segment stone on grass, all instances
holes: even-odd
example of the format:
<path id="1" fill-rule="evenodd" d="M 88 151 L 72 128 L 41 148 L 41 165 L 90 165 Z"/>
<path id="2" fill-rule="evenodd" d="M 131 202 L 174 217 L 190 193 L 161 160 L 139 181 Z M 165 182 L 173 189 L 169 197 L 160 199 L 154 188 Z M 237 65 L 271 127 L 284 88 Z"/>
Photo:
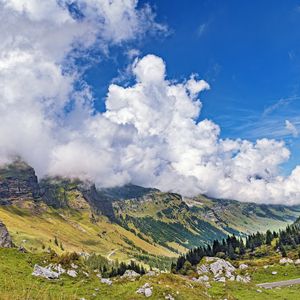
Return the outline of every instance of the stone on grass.
<path id="1" fill-rule="evenodd" d="M 241 264 L 240 266 L 239 264 L 239 269 L 243 270 L 248 268 L 248 265 L 246 264 Z"/>
<path id="2" fill-rule="evenodd" d="M 292 259 L 288 258 L 284 258 L 280 259 L 279 263 L 282 264 L 293 264 L 294 263 Z"/>
<path id="3" fill-rule="evenodd" d="M 142 294 L 146 297 L 151 297 L 153 288 L 151 287 L 149 283 L 147 283 L 145 284 L 136 291 L 137 292 L 135 293 Z"/>
<path id="4" fill-rule="evenodd" d="M 120 277 L 123 278 L 130 278 L 128 279 L 136 278 L 140 276 L 141 275 L 133 270 L 126 270 L 125 273 Z"/>
<path id="5" fill-rule="evenodd" d="M 74 278 L 77 277 L 77 272 L 74 270 L 67 270 L 67 274 L 72 277 Z"/>
<path id="6" fill-rule="evenodd" d="M 108 278 L 102 278 L 100 279 L 101 283 L 103 283 L 108 285 L 112 285 L 112 281 Z"/>
<path id="7" fill-rule="evenodd" d="M 53 271 L 50 269 L 46 267 L 42 267 L 37 264 L 35 264 L 34 269 L 32 274 L 33 276 L 42 277 L 48 279 L 55 279 L 59 278 L 60 273 Z"/>
<path id="8" fill-rule="evenodd" d="M 275 275 L 277 274 L 277 271 L 271 271 L 273 272 L 270 274 Z"/>

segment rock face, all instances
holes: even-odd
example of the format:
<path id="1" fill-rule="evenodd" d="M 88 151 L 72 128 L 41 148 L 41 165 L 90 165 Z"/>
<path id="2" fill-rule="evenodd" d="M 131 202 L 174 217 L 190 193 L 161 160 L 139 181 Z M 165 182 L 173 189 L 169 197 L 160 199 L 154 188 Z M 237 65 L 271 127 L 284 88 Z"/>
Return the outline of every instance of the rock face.
<path id="1" fill-rule="evenodd" d="M 37 177 L 33 168 L 29 167 L 25 162 L 17 161 L 12 164 L 0 169 L 0 204 L 4 205 L 9 204 L 14 200 L 35 199 L 39 197 L 39 187 Z"/>
<path id="2" fill-rule="evenodd" d="M 5 225 L 0 220 L 0 247 L 3 248 L 12 248 L 13 246 L 12 240 L 10 235 Z"/>

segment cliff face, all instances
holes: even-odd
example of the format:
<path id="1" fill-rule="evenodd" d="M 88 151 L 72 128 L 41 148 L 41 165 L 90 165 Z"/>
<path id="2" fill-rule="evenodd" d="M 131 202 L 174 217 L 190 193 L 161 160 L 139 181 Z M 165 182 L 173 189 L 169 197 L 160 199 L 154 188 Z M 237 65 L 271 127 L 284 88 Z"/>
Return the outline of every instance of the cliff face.
<path id="1" fill-rule="evenodd" d="M 40 193 L 38 181 L 33 168 L 22 162 L 18 161 L 5 167 L 0 169 L 0 204 L 8 204 L 16 200 L 36 199 L 39 197 Z"/>
<path id="2" fill-rule="evenodd" d="M 12 240 L 10 235 L 5 225 L 0 221 L 0 247 L 3 248 L 12 248 L 13 246 Z"/>

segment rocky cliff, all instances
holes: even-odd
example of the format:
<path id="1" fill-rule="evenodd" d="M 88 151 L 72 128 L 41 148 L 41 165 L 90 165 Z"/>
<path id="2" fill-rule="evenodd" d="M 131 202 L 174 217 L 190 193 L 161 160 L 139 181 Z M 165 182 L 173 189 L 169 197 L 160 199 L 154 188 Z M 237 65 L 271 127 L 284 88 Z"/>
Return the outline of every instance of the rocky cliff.
<path id="1" fill-rule="evenodd" d="M 17 161 L 12 164 L 6 166 L 0 169 L 0 205 L 8 204 L 16 200 L 36 199 L 39 198 L 40 192 L 37 177 L 33 168 L 24 163 L 20 161 Z"/>
<path id="2" fill-rule="evenodd" d="M 13 245 L 11 237 L 5 225 L 0 220 L 0 247 L 3 248 L 9 248 L 13 247 Z"/>

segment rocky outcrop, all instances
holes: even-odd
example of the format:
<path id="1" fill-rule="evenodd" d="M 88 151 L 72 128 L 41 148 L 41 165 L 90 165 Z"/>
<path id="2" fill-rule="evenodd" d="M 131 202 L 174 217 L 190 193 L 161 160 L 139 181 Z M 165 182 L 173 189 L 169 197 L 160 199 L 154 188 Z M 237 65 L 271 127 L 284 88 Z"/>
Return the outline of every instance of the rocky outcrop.
<path id="1" fill-rule="evenodd" d="M 197 273 L 200 275 L 199 278 L 195 278 L 192 280 L 202 283 L 207 283 L 210 279 L 217 282 L 226 282 L 227 280 L 232 281 L 237 281 L 247 283 L 251 281 L 250 277 L 247 273 L 243 275 L 237 274 L 238 270 L 228 261 L 219 258 L 213 257 L 206 257 L 201 264 L 197 266 Z M 239 272 L 242 272 L 249 267 L 243 263 L 239 268 Z"/>
<path id="2" fill-rule="evenodd" d="M 3 248 L 11 248 L 13 247 L 13 243 L 10 235 L 5 225 L 0 220 L 0 247 Z"/>
<path id="3" fill-rule="evenodd" d="M 34 269 L 32 275 L 38 277 L 42 277 L 48 279 L 55 279 L 59 278 L 60 274 L 57 272 L 53 271 L 49 268 L 45 267 L 42 267 L 36 264 L 34 267 Z"/>
<path id="4" fill-rule="evenodd" d="M 5 205 L 17 200 L 35 199 L 39 198 L 40 194 L 38 181 L 34 169 L 30 167 L 22 161 L 17 161 L 12 164 L 6 166 L 0 169 L 0 204 Z"/>

